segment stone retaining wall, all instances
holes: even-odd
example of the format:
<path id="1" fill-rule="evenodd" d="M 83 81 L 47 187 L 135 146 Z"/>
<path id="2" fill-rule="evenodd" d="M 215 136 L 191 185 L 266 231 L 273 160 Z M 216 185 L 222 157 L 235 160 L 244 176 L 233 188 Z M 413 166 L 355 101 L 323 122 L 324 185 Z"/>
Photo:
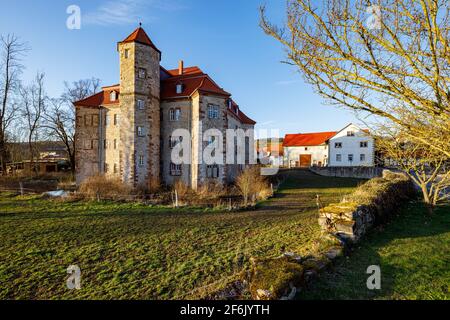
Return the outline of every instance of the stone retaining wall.
<path id="1" fill-rule="evenodd" d="M 358 242 L 374 225 L 383 223 L 391 217 L 397 210 L 400 205 L 414 194 L 414 187 L 409 179 L 405 175 L 386 172 L 383 178 L 376 178 L 369 181 L 365 184 L 357 189 L 353 194 L 345 198 L 342 202 L 330 205 L 320 210 L 318 221 L 323 231 L 332 233 L 345 242 Z"/>

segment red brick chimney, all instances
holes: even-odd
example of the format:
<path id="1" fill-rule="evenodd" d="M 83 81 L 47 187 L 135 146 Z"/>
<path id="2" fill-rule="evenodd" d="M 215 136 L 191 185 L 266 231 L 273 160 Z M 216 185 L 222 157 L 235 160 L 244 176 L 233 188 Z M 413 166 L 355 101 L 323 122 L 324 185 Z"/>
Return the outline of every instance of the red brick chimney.
<path id="1" fill-rule="evenodd" d="M 183 60 L 181 60 L 179 61 L 179 65 L 178 72 L 179 70 L 179 75 L 183 75 L 184 65 L 184 64 Z"/>

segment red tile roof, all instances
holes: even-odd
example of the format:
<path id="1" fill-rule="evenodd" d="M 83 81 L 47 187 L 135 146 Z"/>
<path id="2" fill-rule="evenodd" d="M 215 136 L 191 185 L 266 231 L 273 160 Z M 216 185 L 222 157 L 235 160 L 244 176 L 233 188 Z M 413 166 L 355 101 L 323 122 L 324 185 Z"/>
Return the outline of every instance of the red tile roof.
<path id="1" fill-rule="evenodd" d="M 134 31 L 125 39 L 121 42 L 119 43 L 124 43 L 135 42 L 150 46 L 160 53 L 162 53 L 161 52 L 153 43 L 150 39 L 146 32 L 145 32 L 143 28 L 139 27 Z"/>
<path id="2" fill-rule="evenodd" d="M 119 86 L 112 86 L 108 87 L 103 87 L 101 92 L 95 94 L 91 96 L 76 102 L 74 102 L 75 107 L 76 106 L 91 107 L 99 107 L 103 105 L 114 105 L 119 104 L 120 95 L 120 91 Z M 118 93 L 117 98 L 114 102 L 110 100 L 110 95 L 112 91 L 114 91 Z"/>
<path id="3" fill-rule="evenodd" d="M 225 91 L 220 87 L 206 74 L 198 67 L 189 67 L 183 69 L 183 74 L 179 75 L 179 69 L 167 70 L 167 73 L 173 76 L 161 81 L 161 99 L 166 99 L 184 97 L 189 97 L 197 91 L 216 94 L 224 96 L 231 96 L 231 94 Z M 175 92 L 177 84 L 183 84 L 183 91 L 180 93 Z"/>
<path id="4" fill-rule="evenodd" d="M 323 144 L 339 132 L 319 132 L 317 133 L 293 134 L 287 134 L 284 139 L 283 143 L 283 147 L 304 146 L 317 146 Z"/>

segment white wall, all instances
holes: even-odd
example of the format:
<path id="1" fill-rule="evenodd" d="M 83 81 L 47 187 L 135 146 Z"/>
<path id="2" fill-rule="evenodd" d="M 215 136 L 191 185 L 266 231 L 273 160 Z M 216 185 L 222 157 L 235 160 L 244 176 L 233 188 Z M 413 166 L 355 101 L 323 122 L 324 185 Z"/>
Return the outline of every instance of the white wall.
<path id="1" fill-rule="evenodd" d="M 351 124 L 329 140 L 329 146 L 330 150 L 329 155 L 329 166 L 374 166 L 374 140 L 369 134 L 363 131 L 358 127 L 352 124 Z M 365 148 L 360 147 L 360 143 L 366 141 L 369 145 Z M 355 135 L 353 136 L 347 136 L 347 131 L 353 131 Z M 342 148 L 336 148 L 335 143 L 342 143 Z M 361 162 L 360 157 L 361 153 L 365 155 L 365 160 Z M 349 155 L 353 154 L 353 161 L 349 162 Z M 341 154 L 341 161 L 337 161 L 337 155 Z"/>
<path id="2" fill-rule="evenodd" d="M 326 165 L 328 161 L 327 162 L 328 152 L 328 148 L 326 144 L 318 146 L 284 147 L 284 152 L 285 166 L 295 166 L 295 164 L 290 165 L 293 161 L 298 162 L 300 161 L 300 154 L 311 154 L 311 165 L 317 165 L 320 161 L 322 166 Z"/>

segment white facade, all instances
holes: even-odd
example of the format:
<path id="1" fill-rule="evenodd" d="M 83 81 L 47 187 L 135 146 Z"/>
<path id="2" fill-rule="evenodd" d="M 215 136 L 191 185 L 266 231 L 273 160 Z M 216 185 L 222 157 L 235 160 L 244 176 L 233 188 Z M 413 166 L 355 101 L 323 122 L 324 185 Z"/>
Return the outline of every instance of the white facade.
<path id="1" fill-rule="evenodd" d="M 328 166 L 332 167 L 349 166 L 374 166 L 374 140 L 369 133 L 365 131 L 353 124 L 350 124 L 343 129 L 339 131 L 322 144 L 314 146 L 288 146 L 284 147 L 284 163 L 288 168 L 301 166 L 300 159 L 300 155 L 311 155 L 310 166 Z"/>
<path id="2" fill-rule="evenodd" d="M 326 166 L 328 163 L 328 146 L 325 144 L 317 146 L 300 146 L 284 147 L 285 163 L 289 168 L 293 167 L 300 166 L 299 161 L 300 163 L 300 155 L 311 155 L 311 166 Z"/>
<path id="3" fill-rule="evenodd" d="M 335 167 L 344 166 L 374 166 L 374 139 L 366 132 L 361 129 L 356 125 L 350 124 L 339 132 L 328 141 L 329 149 L 329 166 Z"/>

